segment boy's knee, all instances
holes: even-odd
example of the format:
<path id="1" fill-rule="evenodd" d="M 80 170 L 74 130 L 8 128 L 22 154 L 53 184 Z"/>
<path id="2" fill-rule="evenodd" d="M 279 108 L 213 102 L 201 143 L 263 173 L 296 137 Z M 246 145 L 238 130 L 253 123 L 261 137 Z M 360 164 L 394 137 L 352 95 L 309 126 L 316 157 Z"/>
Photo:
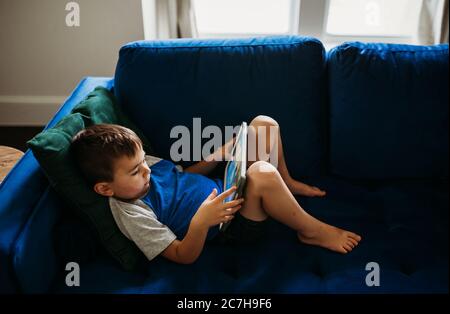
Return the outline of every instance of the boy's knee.
<path id="1" fill-rule="evenodd" d="M 270 116 L 262 115 L 258 115 L 251 121 L 250 125 L 253 126 L 274 126 L 278 127 L 279 125 L 277 121 L 271 117 Z"/>
<path id="2" fill-rule="evenodd" d="M 247 175 L 249 179 L 258 185 L 265 185 L 273 183 L 277 178 L 279 174 L 277 169 L 271 163 L 264 161 L 255 161 L 247 170 Z"/>

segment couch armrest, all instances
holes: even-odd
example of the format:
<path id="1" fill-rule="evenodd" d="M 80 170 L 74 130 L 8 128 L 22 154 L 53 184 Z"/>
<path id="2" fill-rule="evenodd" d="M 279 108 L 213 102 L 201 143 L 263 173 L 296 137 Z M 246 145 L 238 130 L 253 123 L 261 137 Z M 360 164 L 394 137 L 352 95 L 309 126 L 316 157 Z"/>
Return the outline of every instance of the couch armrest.
<path id="1" fill-rule="evenodd" d="M 14 245 L 26 223 L 32 214 L 38 202 L 49 185 L 48 181 L 41 170 L 39 165 L 30 150 L 27 151 L 1 183 L 0 188 L 0 268 L 0 293 L 11 293 L 19 290 L 19 286 L 13 273 L 12 258 Z M 113 78 L 93 77 L 87 77 L 82 79 L 78 85 L 50 121 L 44 129 L 47 129 L 52 127 L 71 111 L 74 106 L 87 96 L 87 94 L 97 86 L 103 86 L 109 88 L 113 88 Z"/>

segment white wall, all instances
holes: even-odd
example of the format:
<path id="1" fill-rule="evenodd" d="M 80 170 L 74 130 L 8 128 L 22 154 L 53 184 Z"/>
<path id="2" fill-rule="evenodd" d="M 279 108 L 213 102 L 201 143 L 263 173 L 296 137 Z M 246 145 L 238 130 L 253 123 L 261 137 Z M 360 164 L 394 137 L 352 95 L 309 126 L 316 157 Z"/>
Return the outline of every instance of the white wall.
<path id="1" fill-rule="evenodd" d="M 61 0 L 0 0 L 0 125 L 45 125 L 83 76 L 113 76 L 120 46 L 128 42 L 143 39 L 144 35 L 140 0 L 76 0 L 80 7 L 80 27 L 70 27 L 66 26 L 66 16 L 69 12 L 65 11 L 66 4 L 71 1 Z"/>

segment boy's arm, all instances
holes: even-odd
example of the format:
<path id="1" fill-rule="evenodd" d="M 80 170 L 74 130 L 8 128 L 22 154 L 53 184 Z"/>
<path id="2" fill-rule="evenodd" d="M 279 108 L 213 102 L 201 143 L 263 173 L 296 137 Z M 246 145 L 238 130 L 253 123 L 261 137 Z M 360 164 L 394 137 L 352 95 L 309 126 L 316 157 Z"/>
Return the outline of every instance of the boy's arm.
<path id="1" fill-rule="evenodd" d="M 204 175 L 208 175 L 218 165 L 219 161 L 211 160 L 213 161 L 207 161 L 203 160 L 199 162 L 186 168 L 184 171 L 185 172 L 195 173 Z"/>
<path id="2" fill-rule="evenodd" d="M 208 228 L 203 227 L 199 225 L 195 225 L 192 221 L 185 236 L 182 241 L 175 240 L 160 254 L 164 257 L 174 262 L 184 264 L 190 264 L 194 262 L 199 256 L 202 252 L 208 231 Z"/>
<path id="3" fill-rule="evenodd" d="M 235 141 L 235 137 L 234 137 L 216 151 L 206 158 L 206 160 L 203 160 L 189 167 L 184 170 L 186 172 L 196 173 L 200 174 L 207 175 L 218 165 L 220 161 L 229 159 L 229 154 L 233 145 Z"/>
<path id="4" fill-rule="evenodd" d="M 204 201 L 199 208 L 194 216 L 191 220 L 187 233 L 182 241 L 174 240 L 161 254 L 165 257 L 177 263 L 188 264 L 192 263 L 198 258 L 202 251 L 210 227 L 217 225 L 221 222 L 226 222 L 233 218 L 233 214 L 240 209 L 243 199 L 228 201 L 230 202 L 223 202 L 226 198 L 236 191 L 236 187 L 234 186 L 217 196 L 217 190 L 213 188 L 213 191 Z"/>

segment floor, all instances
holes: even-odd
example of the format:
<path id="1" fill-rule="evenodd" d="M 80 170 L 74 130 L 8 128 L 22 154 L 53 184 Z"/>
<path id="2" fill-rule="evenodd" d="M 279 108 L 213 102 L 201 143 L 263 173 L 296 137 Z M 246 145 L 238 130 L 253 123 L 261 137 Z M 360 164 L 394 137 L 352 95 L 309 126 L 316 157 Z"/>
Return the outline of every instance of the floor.
<path id="1" fill-rule="evenodd" d="M 0 145 L 13 147 L 20 150 L 24 153 L 27 149 L 26 142 L 31 139 L 37 134 L 43 130 L 44 126 L 38 127 L 33 126 L 33 127 L 9 127 L 2 126 L 4 127 L 0 127 Z"/>

